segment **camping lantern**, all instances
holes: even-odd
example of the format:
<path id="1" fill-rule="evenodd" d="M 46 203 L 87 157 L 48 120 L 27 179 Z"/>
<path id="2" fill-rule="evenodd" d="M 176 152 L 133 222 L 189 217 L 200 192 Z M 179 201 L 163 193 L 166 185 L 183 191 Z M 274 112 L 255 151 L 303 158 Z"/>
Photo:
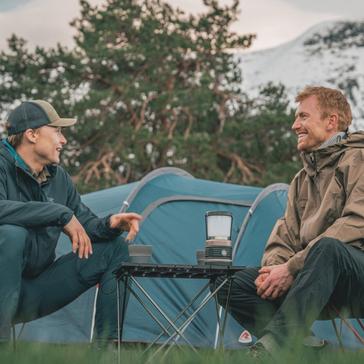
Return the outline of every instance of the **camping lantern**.
<path id="1" fill-rule="evenodd" d="M 232 222 L 232 215 L 230 212 L 220 211 L 214 211 L 205 213 L 206 225 L 206 232 L 205 255 L 205 264 L 217 264 L 230 265 L 232 262 L 232 244 L 231 240 Z"/>
<path id="2" fill-rule="evenodd" d="M 232 215 L 230 212 L 218 211 L 214 211 L 205 213 L 206 223 L 206 240 L 212 239 L 227 240 L 231 240 L 232 219 Z"/>

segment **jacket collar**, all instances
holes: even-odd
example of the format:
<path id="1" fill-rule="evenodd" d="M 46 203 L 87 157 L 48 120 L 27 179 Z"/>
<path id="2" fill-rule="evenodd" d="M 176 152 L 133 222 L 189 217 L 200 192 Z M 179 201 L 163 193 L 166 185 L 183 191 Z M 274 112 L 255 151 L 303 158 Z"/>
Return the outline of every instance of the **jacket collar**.
<path id="1" fill-rule="evenodd" d="M 323 143 L 321 145 L 318 149 L 323 149 L 328 147 L 329 146 L 336 144 L 340 142 L 344 139 L 347 139 L 347 133 L 345 132 L 338 132 L 332 136 Z"/>
<path id="2" fill-rule="evenodd" d="M 301 152 L 301 157 L 303 161 L 304 168 L 309 176 L 313 176 L 317 174 L 322 170 L 327 167 L 331 167 L 337 164 L 342 155 L 347 148 L 364 148 L 364 132 L 356 132 L 354 133 L 348 134 L 347 138 L 343 139 L 337 143 L 331 144 L 325 147 L 325 146 L 314 151 L 309 153 Z"/>
<path id="3" fill-rule="evenodd" d="M 32 173 L 30 169 L 13 147 L 6 139 L 2 139 L 0 145 L 3 148 L 0 148 L 0 155 L 6 159 L 10 163 L 14 165 L 28 175 L 37 180 L 37 179 Z M 43 172 L 43 176 L 49 177 L 51 178 L 55 175 L 57 167 L 52 165 L 47 165 L 45 170 Z"/>
<path id="4" fill-rule="evenodd" d="M 26 163 L 24 161 L 16 151 L 13 146 L 9 143 L 7 139 L 4 139 L 1 141 L 5 148 L 10 154 L 18 166 L 26 171 L 30 172 L 30 170 Z"/>

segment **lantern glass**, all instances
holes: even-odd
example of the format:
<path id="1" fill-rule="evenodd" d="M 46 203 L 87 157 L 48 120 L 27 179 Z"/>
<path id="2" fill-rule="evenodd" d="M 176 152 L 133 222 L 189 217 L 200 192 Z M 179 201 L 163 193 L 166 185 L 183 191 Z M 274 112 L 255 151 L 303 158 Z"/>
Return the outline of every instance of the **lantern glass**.
<path id="1" fill-rule="evenodd" d="M 206 212 L 206 235 L 208 240 L 212 239 L 225 240 L 231 240 L 232 220 L 232 215 L 230 212 L 218 211 L 211 212 Z"/>

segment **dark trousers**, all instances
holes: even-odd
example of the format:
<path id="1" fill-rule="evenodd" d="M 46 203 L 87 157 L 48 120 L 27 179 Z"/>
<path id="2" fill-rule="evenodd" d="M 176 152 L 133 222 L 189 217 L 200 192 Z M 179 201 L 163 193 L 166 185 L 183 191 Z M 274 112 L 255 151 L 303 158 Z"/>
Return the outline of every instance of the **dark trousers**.
<path id="1" fill-rule="evenodd" d="M 254 282 L 258 275 L 259 268 L 247 268 L 235 275 L 231 288 L 229 311 L 238 322 L 258 337 L 268 333 L 272 334 L 278 343 L 285 339 L 289 335 L 306 334 L 316 319 L 333 317 L 330 307 L 334 306 L 339 310 L 347 312 L 351 317 L 364 317 L 364 252 L 344 244 L 337 240 L 329 238 L 323 238 L 313 246 L 306 258 L 303 269 L 299 272 L 288 292 L 276 300 L 264 300 L 257 295 Z M 227 287 L 223 287 L 218 296 L 218 300 L 222 305 L 226 305 Z"/>
<path id="2" fill-rule="evenodd" d="M 79 259 L 77 254 L 71 253 L 62 256 L 51 264 L 41 273 L 33 278 L 23 273 L 28 270 L 31 263 L 27 261 L 27 245 L 28 231 L 24 228 L 12 225 L 0 225 L 0 341 L 9 341 L 11 326 L 14 323 L 30 321 L 49 314 L 61 308 L 71 302 L 88 289 L 99 283 L 100 287 L 97 300 L 97 307 L 95 323 L 96 338 L 105 339 L 117 337 L 117 322 L 116 281 L 112 272 L 119 267 L 121 262 L 128 259 L 128 247 L 121 237 L 110 242 L 93 244 L 93 254 L 87 259 Z"/>

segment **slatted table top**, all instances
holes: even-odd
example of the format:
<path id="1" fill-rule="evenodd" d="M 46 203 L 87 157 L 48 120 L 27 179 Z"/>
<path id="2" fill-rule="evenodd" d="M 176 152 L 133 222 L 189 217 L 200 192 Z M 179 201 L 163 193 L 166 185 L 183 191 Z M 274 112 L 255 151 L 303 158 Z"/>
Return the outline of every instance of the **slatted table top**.
<path id="1" fill-rule="evenodd" d="M 220 276 L 231 276 L 238 272 L 246 267 L 240 266 L 210 265 L 206 264 L 202 265 L 166 264 L 140 263 L 136 263 L 122 262 L 120 267 L 115 272 L 117 279 L 130 275 L 136 277 L 147 277 L 170 278 L 208 279 L 211 279 Z"/>

